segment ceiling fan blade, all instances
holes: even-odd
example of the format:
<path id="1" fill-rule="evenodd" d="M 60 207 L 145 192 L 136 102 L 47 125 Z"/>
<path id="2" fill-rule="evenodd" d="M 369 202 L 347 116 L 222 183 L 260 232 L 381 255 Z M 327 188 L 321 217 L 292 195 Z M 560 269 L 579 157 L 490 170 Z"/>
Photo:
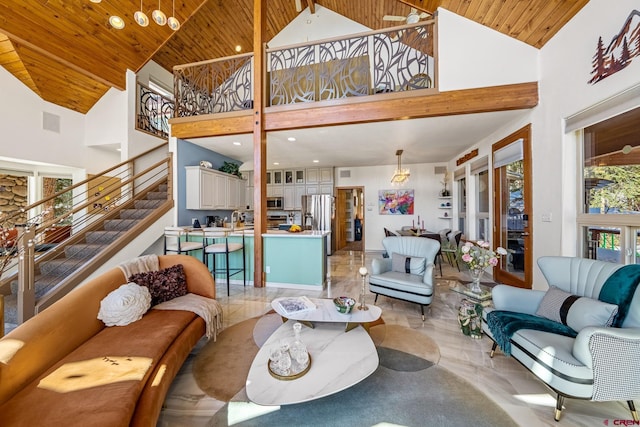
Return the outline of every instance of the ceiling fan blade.
<path id="1" fill-rule="evenodd" d="M 302 11 L 302 5 L 301 0 L 295 0 L 295 5 L 297 13 Z"/>
<path id="2" fill-rule="evenodd" d="M 419 15 L 420 19 L 424 19 L 430 16 L 428 13 L 424 12 L 423 12 Z"/>
<path id="3" fill-rule="evenodd" d="M 406 17 L 402 16 L 385 15 L 384 17 L 383 15 L 383 20 L 388 21 L 405 21 L 406 19 Z"/>

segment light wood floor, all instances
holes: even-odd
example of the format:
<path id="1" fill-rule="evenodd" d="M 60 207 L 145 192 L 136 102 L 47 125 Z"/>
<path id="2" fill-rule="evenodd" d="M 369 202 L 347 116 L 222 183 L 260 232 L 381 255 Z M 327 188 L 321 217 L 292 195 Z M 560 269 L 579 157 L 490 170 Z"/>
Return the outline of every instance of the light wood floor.
<path id="1" fill-rule="evenodd" d="M 441 357 L 439 364 L 466 379 L 491 398 L 523 426 L 603 426 L 606 419 L 611 426 L 615 420 L 627 420 L 631 418 L 625 403 L 615 402 L 592 402 L 567 399 L 560 423 L 553 421 L 554 396 L 547 388 L 516 361 L 499 353 L 492 359 L 488 356 L 491 342 L 487 337 L 477 340 L 465 336 L 460 332 L 457 322 L 457 309 L 462 297 L 450 291 L 448 280 L 438 280 L 433 301 L 423 323 L 418 305 L 379 296 L 377 305 L 382 308 L 382 316 L 387 324 L 397 324 L 409 327 L 434 339 L 440 347 Z M 255 288 L 232 284 L 230 297 L 226 297 L 226 285 L 218 284 L 218 298 L 223 307 L 225 327 L 270 311 L 270 303 L 275 297 L 305 294 L 312 297 L 331 297 L 346 295 L 358 298 L 362 283 L 357 270 L 363 265 L 370 269 L 372 258 L 381 257 L 380 253 L 363 253 L 359 251 L 339 251 L 329 257 L 330 278 L 325 289 L 311 292 L 273 288 Z M 197 387 L 189 373 L 190 365 L 189 360 L 174 383 L 165 404 L 159 426 L 206 426 L 211 415 L 224 404 L 206 397 Z M 455 269 L 443 263 L 443 277 L 454 279 L 461 274 Z M 425 389 L 418 392 L 438 392 L 425 383 Z M 373 303 L 374 295 L 367 292 L 367 303 Z"/>

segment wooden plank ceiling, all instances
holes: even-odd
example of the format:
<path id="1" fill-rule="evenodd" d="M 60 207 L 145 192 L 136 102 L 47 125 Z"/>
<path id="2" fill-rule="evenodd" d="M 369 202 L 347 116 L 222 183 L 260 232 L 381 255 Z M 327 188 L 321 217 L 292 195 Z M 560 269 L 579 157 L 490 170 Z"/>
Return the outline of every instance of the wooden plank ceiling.
<path id="1" fill-rule="evenodd" d="M 132 16 L 140 7 L 139 0 L 106 0 L 96 4 L 88 0 L 3 0 L 0 6 L 0 64 L 45 100 L 85 114 L 110 87 L 121 89 L 125 88 L 126 70 L 138 71 L 150 58 L 170 71 L 176 65 L 234 55 L 239 44 L 244 52 L 253 51 L 253 0 L 175 0 L 175 15 L 183 25 L 177 32 L 151 22 L 148 27 L 138 27 Z M 542 47 L 556 32 L 586 4 L 589 0 L 316 0 L 318 4 L 372 29 L 379 29 L 404 23 L 382 20 L 385 15 L 408 16 L 412 5 L 420 10 L 431 12 L 441 7 L 480 23 L 538 48 Z M 267 41 L 279 32 L 297 16 L 296 0 L 268 0 L 267 23 Z M 125 28 L 117 31 L 108 24 L 108 17 L 116 13 L 125 20 Z M 149 17 L 158 4 L 155 0 L 142 0 L 142 7 Z M 169 17 L 172 13 L 172 1 L 160 0 L 161 8 Z M 315 3 L 310 0 L 301 0 L 303 7 Z"/>

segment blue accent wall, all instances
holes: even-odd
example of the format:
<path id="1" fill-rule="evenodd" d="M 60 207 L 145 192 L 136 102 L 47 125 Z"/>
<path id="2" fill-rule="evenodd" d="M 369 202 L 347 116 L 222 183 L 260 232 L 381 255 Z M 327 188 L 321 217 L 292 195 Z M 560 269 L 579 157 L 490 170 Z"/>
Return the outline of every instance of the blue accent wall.
<path id="1" fill-rule="evenodd" d="M 239 165 L 243 162 L 222 155 L 187 141 L 178 139 L 177 144 L 177 175 L 178 179 L 177 190 L 177 198 L 178 226 L 188 226 L 192 224 L 192 218 L 198 218 L 202 226 L 205 226 L 205 218 L 209 215 L 216 215 L 222 217 L 231 217 L 231 210 L 214 210 L 210 211 L 200 210 L 192 210 L 186 209 L 186 173 L 185 166 L 198 166 L 202 160 L 211 162 L 213 169 L 218 170 L 225 162 L 231 162 Z"/>

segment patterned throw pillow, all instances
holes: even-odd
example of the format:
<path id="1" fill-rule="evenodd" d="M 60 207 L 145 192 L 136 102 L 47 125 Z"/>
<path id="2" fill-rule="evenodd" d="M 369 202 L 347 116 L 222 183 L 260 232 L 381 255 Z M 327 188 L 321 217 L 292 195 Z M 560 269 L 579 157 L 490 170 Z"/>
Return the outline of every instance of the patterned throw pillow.
<path id="1" fill-rule="evenodd" d="M 618 310 L 618 306 L 586 297 L 582 297 L 568 293 L 552 285 L 543 298 L 535 314 L 566 325 L 578 332 L 585 327 L 590 326 L 611 326 Z"/>
<path id="2" fill-rule="evenodd" d="M 129 281 L 148 288 L 152 298 L 151 305 L 154 306 L 158 304 L 187 294 L 187 289 L 186 278 L 182 264 L 178 264 L 162 270 L 134 274 L 129 277 Z"/>
<path id="3" fill-rule="evenodd" d="M 418 275 L 424 275 L 426 258 L 422 257 L 415 257 L 396 253 L 392 253 L 392 271 L 407 273 Z"/>

